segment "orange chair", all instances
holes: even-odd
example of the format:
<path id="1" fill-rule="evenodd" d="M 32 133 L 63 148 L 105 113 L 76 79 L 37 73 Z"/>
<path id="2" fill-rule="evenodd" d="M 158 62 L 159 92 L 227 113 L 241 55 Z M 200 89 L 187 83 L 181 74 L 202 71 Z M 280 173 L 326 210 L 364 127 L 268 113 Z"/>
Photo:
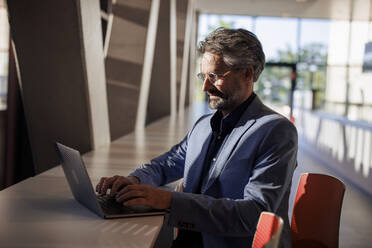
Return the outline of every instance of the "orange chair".
<path id="1" fill-rule="evenodd" d="M 262 212 L 259 219 L 254 237 L 253 241 L 252 248 L 277 248 L 279 244 L 280 237 L 283 226 L 283 219 L 278 216 L 272 213 L 268 212 Z"/>
<path id="2" fill-rule="evenodd" d="M 312 174 L 306 173 L 301 175 L 300 181 L 297 191 L 292 214 L 291 229 L 292 244 L 293 248 L 322 247 L 334 248 L 338 247 L 340 218 L 342 203 L 345 190 L 345 185 L 339 180 L 331 176 L 319 174 Z"/>

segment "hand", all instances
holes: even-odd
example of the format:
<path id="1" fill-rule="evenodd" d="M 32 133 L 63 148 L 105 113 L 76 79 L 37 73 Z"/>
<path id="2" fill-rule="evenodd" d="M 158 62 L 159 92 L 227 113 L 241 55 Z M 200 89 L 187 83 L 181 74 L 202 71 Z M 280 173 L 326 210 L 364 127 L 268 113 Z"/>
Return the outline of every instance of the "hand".
<path id="1" fill-rule="evenodd" d="M 156 209 L 169 209 L 171 205 L 171 201 L 173 192 L 163 190 L 144 184 L 138 184 L 136 185 L 128 185 L 117 194 L 116 199 L 119 202 L 124 202 L 124 205 L 127 206 L 144 205 Z"/>
<path id="2" fill-rule="evenodd" d="M 110 197 L 114 197 L 117 192 L 124 187 L 128 185 L 137 184 L 139 184 L 139 179 L 136 177 L 132 176 L 126 177 L 117 175 L 112 177 L 107 178 L 105 177 L 101 178 L 99 183 L 97 184 L 96 188 L 96 192 L 100 194 L 100 195 L 104 195 L 106 194 L 108 189 L 110 188 Z"/>

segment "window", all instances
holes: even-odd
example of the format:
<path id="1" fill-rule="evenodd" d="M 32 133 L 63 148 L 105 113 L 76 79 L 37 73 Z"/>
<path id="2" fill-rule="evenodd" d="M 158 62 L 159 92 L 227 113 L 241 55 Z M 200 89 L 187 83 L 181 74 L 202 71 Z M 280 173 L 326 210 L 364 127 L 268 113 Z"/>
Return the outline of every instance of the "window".
<path id="1" fill-rule="evenodd" d="M 253 18 L 249 16 L 231 15 L 224 15 L 206 14 L 202 14 L 199 19 L 198 34 L 198 41 L 200 41 L 204 39 L 209 33 L 219 27 L 234 28 L 243 28 L 248 30 L 252 30 L 252 20 Z"/>
<path id="2" fill-rule="evenodd" d="M 324 104 L 327 74 L 328 47 L 331 30 L 331 20 L 307 19 L 272 17 L 260 17 L 229 15 L 223 15 L 201 14 L 199 20 L 199 32 L 198 41 L 202 40 L 211 31 L 220 26 L 235 28 L 244 28 L 253 31 L 258 37 L 262 43 L 267 62 L 293 63 L 297 64 L 297 89 L 304 91 L 309 91 L 305 94 L 315 94 L 313 107 L 321 108 Z M 284 67 L 271 68 L 267 66 L 259 81 L 256 85 L 256 92 L 262 97 L 268 101 L 280 102 L 282 104 L 288 104 L 288 96 L 290 89 L 289 83 L 291 71 Z M 344 28 L 344 25 L 339 25 L 339 28 Z"/>
<path id="3" fill-rule="evenodd" d="M 266 61 L 275 62 L 296 62 L 297 44 L 297 23 L 298 19 L 290 18 L 263 17 L 257 17 L 255 25 L 255 32 L 258 37 L 263 45 L 264 52 L 266 56 Z"/>
<path id="4" fill-rule="evenodd" d="M 7 90 L 8 82 L 8 77 L 9 45 L 9 26 L 8 22 L 7 11 L 4 0 L 0 0 L 0 110 L 2 110 L 6 109 Z"/>

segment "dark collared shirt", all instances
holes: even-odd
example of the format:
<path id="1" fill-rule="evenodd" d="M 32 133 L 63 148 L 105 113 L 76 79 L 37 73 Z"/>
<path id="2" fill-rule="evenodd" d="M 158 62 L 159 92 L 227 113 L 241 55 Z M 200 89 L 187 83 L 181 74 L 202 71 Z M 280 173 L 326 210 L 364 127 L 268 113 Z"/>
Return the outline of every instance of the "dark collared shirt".
<path id="1" fill-rule="evenodd" d="M 212 117 L 210 122 L 212 130 L 212 136 L 204 162 L 203 167 L 199 189 L 199 193 L 203 192 L 203 188 L 208 180 L 209 174 L 217 160 L 220 149 L 232 131 L 247 108 L 254 99 L 256 95 L 255 93 L 252 93 L 246 101 L 245 101 L 229 114 L 224 117 L 221 111 L 216 111 Z"/>

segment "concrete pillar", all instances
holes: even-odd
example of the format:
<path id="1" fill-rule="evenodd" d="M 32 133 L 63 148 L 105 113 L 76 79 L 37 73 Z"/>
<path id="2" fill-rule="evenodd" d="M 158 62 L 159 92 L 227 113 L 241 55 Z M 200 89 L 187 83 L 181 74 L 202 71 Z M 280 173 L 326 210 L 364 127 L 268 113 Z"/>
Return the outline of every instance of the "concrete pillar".
<path id="1" fill-rule="evenodd" d="M 191 70 L 190 69 L 190 53 L 196 51 L 190 51 L 191 47 L 195 48 L 195 46 L 192 46 L 191 42 L 195 41 L 192 37 L 193 33 L 194 34 L 193 30 L 193 25 L 195 25 L 194 18 L 195 13 L 194 4 L 195 6 L 194 0 L 188 0 L 187 9 L 186 21 L 185 28 L 185 34 L 183 54 L 182 59 L 181 82 L 180 89 L 179 106 L 179 112 L 182 114 L 186 105 L 188 105 L 189 93 L 189 88 L 190 78 L 189 78 Z"/>
<path id="2" fill-rule="evenodd" d="M 142 80 L 146 82 L 145 88 L 149 86 L 152 62 L 152 54 L 153 50 L 150 45 L 154 44 L 155 36 L 153 29 L 156 31 L 157 19 L 158 14 L 155 8 L 151 13 L 151 9 L 153 2 L 150 0 L 119 0 L 113 3 L 112 8 L 113 17 L 110 32 L 110 37 L 107 44 L 107 54 L 105 63 L 107 84 L 111 135 L 112 140 L 116 139 L 134 130 L 136 125 L 137 115 L 139 105 Z M 145 122 L 147 102 L 140 105 L 144 109 L 143 118 L 143 127 Z M 143 100 L 147 100 L 149 93 L 143 92 Z M 155 28 L 153 22 L 149 21 L 156 18 Z M 147 50 L 145 46 L 149 46 Z"/>
<path id="3" fill-rule="evenodd" d="M 170 114 L 171 91 L 170 53 L 170 0 L 161 0 L 160 3 L 159 14 L 156 37 L 156 42 L 152 68 L 150 88 L 148 99 L 146 123 L 150 123 L 160 118 Z"/>
<path id="4" fill-rule="evenodd" d="M 182 78 L 181 78 L 183 67 L 184 50 L 185 42 L 186 23 L 187 19 L 188 0 L 178 0 L 176 5 L 177 13 L 177 96 L 178 102 L 180 98 L 181 84 L 181 82 Z M 184 108 L 184 106 L 181 107 Z"/>

